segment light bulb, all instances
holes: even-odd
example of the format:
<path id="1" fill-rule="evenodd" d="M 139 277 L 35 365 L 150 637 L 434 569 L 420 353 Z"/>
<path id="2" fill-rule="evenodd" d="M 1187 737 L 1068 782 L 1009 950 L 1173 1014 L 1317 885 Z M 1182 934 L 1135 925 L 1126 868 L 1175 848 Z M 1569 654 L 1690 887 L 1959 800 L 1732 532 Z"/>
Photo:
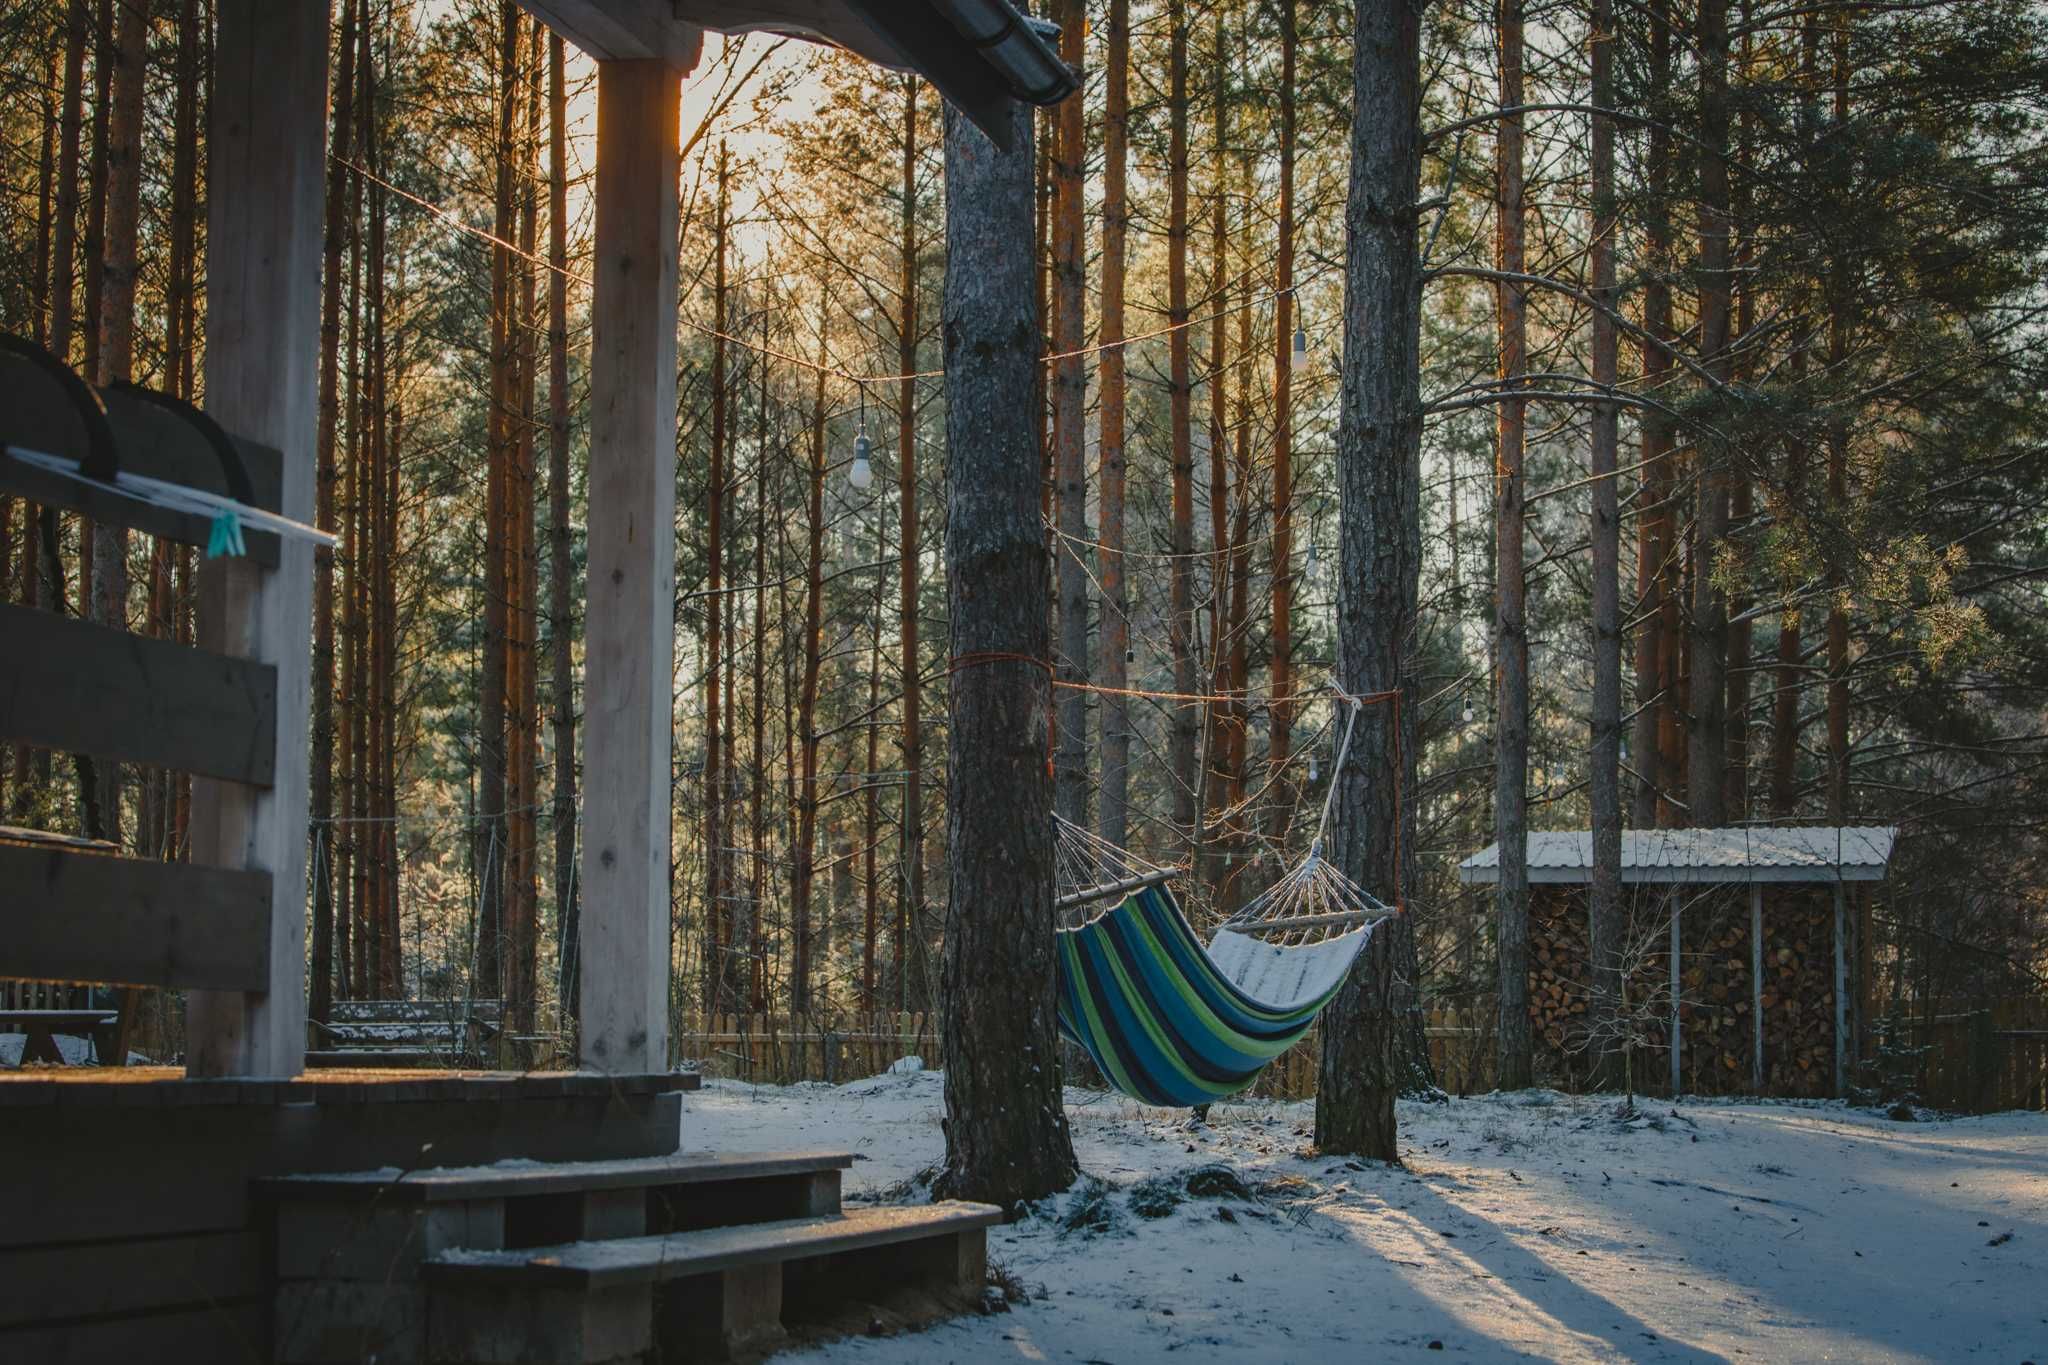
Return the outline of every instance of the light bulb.
<path id="1" fill-rule="evenodd" d="M 1125 660 L 1127 664 L 1136 663 L 1136 655 L 1134 647 L 1127 647 L 1125 655 Z"/>
<path id="2" fill-rule="evenodd" d="M 1468 695 L 1464 700 L 1461 715 L 1461 722 L 1470 725 L 1475 720 L 1475 710 Z"/>
<path id="3" fill-rule="evenodd" d="M 864 492 L 870 488 L 873 482 L 873 473 L 870 461 L 871 442 L 864 430 L 857 435 L 854 446 L 854 456 L 847 475 L 849 485 L 855 492 Z"/>
<path id="4" fill-rule="evenodd" d="M 1319 777 L 1319 770 L 1317 761 L 1312 755 L 1308 769 L 1308 779 L 1311 784 L 1315 783 Z"/>
<path id="5" fill-rule="evenodd" d="M 1316 574 L 1318 565 L 1318 557 L 1316 545 L 1312 541 L 1307 550 L 1305 565 L 1305 573 L 1311 577 Z"/>
<path id="6" fill-rule="evenodd" d="M 1292 345 L 1292 364 L 1297 367 L 1306 366 L 1309 358 L 1308 341 L 1304 327 L 1297 326 L 1294 333 Z"/>

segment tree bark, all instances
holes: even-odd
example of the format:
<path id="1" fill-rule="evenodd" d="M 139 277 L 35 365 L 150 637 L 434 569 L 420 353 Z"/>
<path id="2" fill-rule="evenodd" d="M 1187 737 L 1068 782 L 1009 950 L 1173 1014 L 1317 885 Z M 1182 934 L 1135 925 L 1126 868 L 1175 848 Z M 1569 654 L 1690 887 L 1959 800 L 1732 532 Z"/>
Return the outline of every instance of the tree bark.
<path id="1" fill-rule="evenodd" d="M 1497 701 L 1495 819 L 1499 869 L 1495 900 L 1498 965 L 1498 1060 L 1500 1088 L 1513 1090 L 1533 1085 L 1533 1055 L 1528 1002 L 1529 945 L 1527 848 L 1528 692 L 1523 519 L 1526 401 L 1512 398 L 1498 404 L 1496 444 L 1496 633 Z M 1499 120 L 1496 150 L 1496 260 L 1501 271 L 1520 276 L 1526 269 L 1522 114 L 1510 111 Z M 1519 284 L 1504 280 L 1496 286 L 1498 369 L 1504 391 L 1522 388 L 1526 372 L 1526 299 Z M 1524 102 L 1522 0 L 1501 0 L 1499 15 L 1499 95 L 1502 110 L 1518 111 Z"/>
<path id="2" fill-rule="evenodd" d="M 331 534 L 336 528 L 336 506 L 343 252 L 349 230 L 347 189 L 351 172 L 357 0 L 344 0 L 341 13 L 325 212 L 316 460 L 316 525 Z M 315 1021 L 330 1018 L 334 977 L 334 914 L 335 612 L 335 556 L 332 547 L 320 546 L 314 556 L 314 605 L 312 753 L 310 777 L 313 883 L 312 961 L 308 1010 Z"/>
<path id="3" fill-rule="evenodd" d="M 943 1008 L 947 1157 L 935 1193 L 1013 1207 L 1067 1187 L 1077 1170 L 1063 1107 L 1056 1035 L 1051 778 L 1046 763 L 1051 700 L 1042 661 L 1050 645 L 1045 606 L 1049 582 L 1033 404 L 1038 342 L 1033 305 L 1032 254 L 1018 238 L 1031 222 L 1032 166 L 1030 112 L 1020 109 L 1012 119 L 1012 150 L 1002 153 L 949 105 L 945 113 L 947 252 L 944 322 L 949 470 L 946 549 L 953 658 L 949 762 L 956 775 L 948 803 L 949 900 L 945 941 Z"/>
<path id="4" fill-rule="evenodd" d="M 1070 98 L 1056 110 L 1057 134 L 1053 149 L 1052 270 L 1056 302 L 1052 348 L 1061 358 L 1054 363 L 1051 394 L 1058 526 L 1057 573 L 1059 620 L 1058 676 L 1069 682 L 1086 683 L 1089 675 L 1089 589 L 1085 559 L 1087 483 L 1084 464 L 1086 388 L 1082 349 L 1085 333 L 1083 206 L 1086 157 L 1084 101 Z M 1056 810 L 1065 818 L 1082 826 L 1088 822 L 1088 695 L 1070 687 L 1059 698 Z M 1079 71 L 1084 62 L 1085 0 L 1062 0 L 1054 14 L 1061 30 L 1061 60 Z"/>
<path id="5" fill-rule="evenodd" d="M 1282 0 L 1278 8 L 1281 33 L 1280 127 L 1277 244 L 1275 264 L 1274 411 L 1272 480 L 1271 699 L 1268 738 L 1268 769 L 1277 783 L 1273 831 L 1277 833 L 1292 815 L 1294 787 L 1287 776 L 1292 757 L 1294 699 L 1292 610 L 1295 584 L 1293 558 L 1293 456 L 1292 365 L 1294 332 L 1299 323 L 1294 295 L 1294 193 L 1297 123 L 1296 95 L 1298 36 L 1295 0 Z"/>
<path id="6" fill-rule="evenodd" d="M 68 9 L 55 200 L 50 296 L 49 348 L 62 360 L 70 361 L 75 325 L 74 301 L 78 252 L 79 169 L 83 115 L 84 52 L 91 24 L 86 0 L 71 0 Z"/>
<path id="7" fill-rule="evenodd" d="M 1343 369 L 1337 446 L 1340 516 L 1338 667 L 1342 685 L 1356 694 L 1400 688 L 1406 704 L 1374 707 L 1360 716 L 1345 771 L 1330 775 L 1338 787 L 1335 858 L 1341 870 L 1377 894 L 1405 905 L 1413 871 L 1413 807 L 1402 797 L 1415 783 L 1415 634 L 1419 584 L 1421 412 L 1419 358 L 1422 277 L 1415 208 L 1420 193 L 1420 5 L 1359 5 L 1354 22 L 1351 158 L 1347 207 Z M 1397 1160 L 1394 1098 L 1404 1089 L 1429 1083 L 1419 1017 L 1419 978 L 1412 925 L 1405 914 L 1382 923 L 1323 1018 L 1314 1139 L 1320 1149 Z"/>
<path id="8" fill-rule="evenodd" d="M 705 878 L 703 1008 L 707 1015 L 731 1011 L 730 954 L 732 947 L 726 904 L 727 890 L 724 818 L 725 790 L 721 682 L 725 666 L 722 635 L 725 612 L 723 573 L 727 365 L 725 334 L 726 206 L 727 151 L 721 142 L 717 170 L 719 190 L 714 209 L 714 328 L 710 382 L 711 428 L 706 500 L 708 510 L 706 624 L 704 811 Z"/>
<path id="9" fill-rule="evenodd" d="M 1171 456 L 1169 608 L 1168 631 L 1176 691 L 1185 695 L 1196 691 L 1196 659 L 1194 651 L 1191 377 L 1187 267 L 1188 93 L 1187 23 L 1184 0 L 1169 0 L 1169 291 L 1169 364 Z M 1169 709 L 1169 763 L 1174 799 L 1174 819 L 1183 837 L 1192 839 L 1197 826 L 1197 733 L 1201 710 L 1194 703 L 1178 702 Z"/>
<path id="10" fill-rule="evenodd" d="M 921 535 L 915 431 L 917 381 L 906 377 L 898 383 L 899 566 L 899 649 L 903 692 L 901 745 L 904 774 L 902 805 L 904 862 L 899 923 L 907 927 L 924 922 L 922 674 L 920 638 L 921 594 Z M 919 303 L 918 298 L 917 168 L 918 78 L 906 78 L 902 154 L 902 198 L 900 233 L 900 324 L 898 330 L 898 372 L 907 376 L 918 370 Z"/>
<path id="11" fill-rule="evenodd" d="M 576 882 L 576 786 L 573 603 L 575 599 L 570 497 L 570 427 L 572 406 L 568 366 L 566 102 L 563 39 L 558 35 L 549 36 L 549 398 L 550 412 L 549 489 L 551 698 L 554 759 L 551 810 L 554 835 L 554 903 L 556 912 L 562 1017 L 565 1022 L 578 1018 L 578 961 L 579 921 Z"/>
<path id="12" fill-rule="evenodd" d="M 1127 699 L 1115 693 L 1128 685 L 1128 656 L 1131 648 L 1125 582 L 1124 543 L 1126 358 L 1122 343 L 1125 333 L 1125 260 L 1128 211 L 1126 184 L 1128 150 L 1129 0 L 1110 0 L 1106 37 L 1102 251 L 1098 375 L 1099 392 L 1098 575 L 1102 603 L 1098 637 L 1098 677 L 1106 692 L 1100 704 L 1101 759 L 1099 823 L 1101 838 L 1120 848 L 1128 842 L 1128 793 L 1130 726 Z"/>
<path id="13" fill-rule="evenodd" d="M 1690 823 L 1700 828 L 1726 824 L 1727 716 L 1727 600 L 1718 576 L 1729 522 L 1732 452 L 1702 431 L 1696 438 L 1697 466 L 1691 645 L 1688 798 Z M 1697 19 L 1701 88 L 1699 319 L 1701 353 L 1708 373 L 1721 384 L 1730 378 L 1731 281 L 1729 181 L 1727 159 L 1729 129 L 1727 0 L 1701 0 Z"/>
<path id="14" fill-rule="evenodd" d="M 1592 408 L 1590 441 L 1593 646 L 1590 800 L 1593 852 L 1589 934 L 1596 1075 L 1602 1084 L 1614 1083 L 1609 1056 L 1619 1004 L 1622 936 L 1621 875 L 1622 818 L 1620 777 L 1621 701 L 1618 464 L 1618 407 L 1605 402 Z M 1618 340 L 1613 314 L 1619 303 L 1615 266 L 1615 242 L 1618 225 L 1615 194 L 1615 129 L 1613 119 L 1596 115 L 1592 118 L 1590 167 L 1593 220 L 1590 259 L 1593 299 L 1591 371 L 1595 385 L 1610 389 L 1618 382 Z M 1592 104 L 1597 110 L 1614 108 L 1613 50 L 1615 39 L 1613 0 L 1593 0 L 1589 38 Z"/>

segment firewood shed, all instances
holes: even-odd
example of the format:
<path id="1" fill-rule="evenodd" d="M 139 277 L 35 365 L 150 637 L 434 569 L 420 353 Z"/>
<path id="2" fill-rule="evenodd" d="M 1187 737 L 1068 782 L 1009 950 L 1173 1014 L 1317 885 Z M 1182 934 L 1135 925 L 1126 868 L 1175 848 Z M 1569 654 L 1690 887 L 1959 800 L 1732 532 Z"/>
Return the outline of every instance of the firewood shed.
<path id="1" fill-rule="evenodd" d="M 1621 846 L 1623 1007 L 1621 1028 L 1638 1053 L 1663 1053 L 1664 1068 L 1636 1066 L 1636 1078 L 1662 1070 L 1671 1092 L 1840 1095 L 1851 1081 L 1867 1030 L 1871 908 L 1888 873 L 1897 831 L 1889 827 L 1738 827 L 1624 831 Z M 1590 1003 L 1590 896 L 1594 843 L 1589 830 L 1536 831 L 1527 836 L 1531 950 L 1529 996 L 1539 1075 L 1566 1087 L 1586 1080 L 1599 1039 Z M 1501 850 L 1496 843 L 1462 860 L 1457 875 L 1467 885 L 1497 885 Z"/>

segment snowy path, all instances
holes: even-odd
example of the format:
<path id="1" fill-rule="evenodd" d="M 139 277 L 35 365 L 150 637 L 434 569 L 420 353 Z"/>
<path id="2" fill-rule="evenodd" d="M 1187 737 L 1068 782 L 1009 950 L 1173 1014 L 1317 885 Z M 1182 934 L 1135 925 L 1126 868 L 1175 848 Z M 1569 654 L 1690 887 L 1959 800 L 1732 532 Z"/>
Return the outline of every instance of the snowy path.
<path id="1" fill-rule="evenodd" d="M 1615 1127 L 1607 1103 L 1540 1092 L 1401 1107 L 1405 1171 L 1302 1157 L 1309 1106 L 1260 1103 L 1217 1106 L 1207 1127 L 1189 1130 L 1184 1115 L 1076 1089 L 1067 1100 L 1085 1172 L 1119 1187 L 1221 1161 L 1262 1192 L 1256 1200 L 1191 1199 L 1156 1219 L 1132 1213 L 1128 1187 L 1108 1196 L 1104 1231 L 1060 1226 L 1082 1197 L 1071 1193 L 1048 1215 L 990 1232 L 990 1258 L 1043 1297 L 1005 1314 L 953 1322 L 908 1337 L 844 1342 L 788 1359 L 887 1362 L 1361 1361 L 1394 1358 L 1617 1360 L 2048 1360 L 2048 1114 L 1901 1124 L 1835 1105 L 1702 1102 L 1648 1107 L 1658 1126 Z M 850 1197 L 880 1197 L 942 1156 L 940 1077 L 929 1073 L 781 1089 L 715 1081 L 685 1100 L 684 1148 L 837 1147 L 860 1154 L 846 1184 Z"/>

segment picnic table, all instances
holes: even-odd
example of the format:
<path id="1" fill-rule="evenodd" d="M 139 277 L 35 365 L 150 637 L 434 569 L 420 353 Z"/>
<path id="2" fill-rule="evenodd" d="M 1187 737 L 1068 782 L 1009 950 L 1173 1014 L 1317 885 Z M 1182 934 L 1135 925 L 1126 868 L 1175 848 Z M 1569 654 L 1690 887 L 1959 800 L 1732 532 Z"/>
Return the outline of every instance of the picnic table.
<path id="1" fill-rule="evenodd" d="M 0 1032 L 25 1032 L 26 1039 L 21 1059 L 22 1066 L 37 1062 L 63 1064 L 64 1058 L 55 1040 L 57 1034 L 87 1037 L 93 1044 L 95 1059 L 103 1065 L 121 1065 L 116 1038 L 120 1012 L 112 1008 L 97 1009 L 0 1009 Z"/>

